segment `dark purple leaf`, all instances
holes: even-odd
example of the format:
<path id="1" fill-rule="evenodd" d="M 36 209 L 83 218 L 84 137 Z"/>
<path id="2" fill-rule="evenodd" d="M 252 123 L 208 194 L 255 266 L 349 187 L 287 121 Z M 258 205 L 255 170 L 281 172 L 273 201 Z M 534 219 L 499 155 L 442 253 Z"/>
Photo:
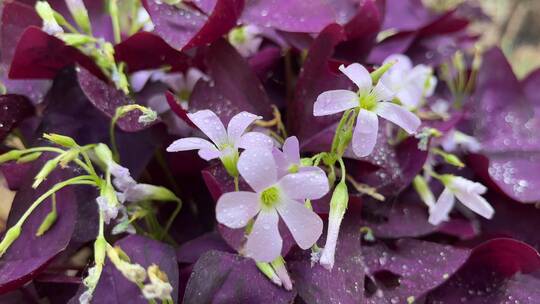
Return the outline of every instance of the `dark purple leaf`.
<path id="1" fill-rule="evenodd" d="M 189 106 L 191 112 L 203 109 L 209 109 L 215 112 L 222 120 L 225 124 L 229 121 L 231 117 L 242 111 L 246 111 L 263 116 L 267 118 L 271 117 L 270 101 L 263 88 L 261 83 L 244 58 L 230 45 L 225 40 L 219 40 L 205 50 L 205 60 L 207 68 L 207 72 L 211 79 L 210 82 L 199 81 L 195 87 L 190 98 Z"/>
<path id="2" fill-rule="evenodd" d="M 8 162 L 0 165 L 0 170 L 5 178 L 8 185 L 9 189 L 14 191 L 19 189 L 24 182 L 25 179 L 28 178 L 27 175 L 28 171 L 31 169 L 32 165 L 31 163 L 26 163 Z"/>
<path id="3" fill-rule="evenodd" d="M 292 32 L 315 33 L 319 32 L 328 25 L 334 22 L 335 17 L 334 12 L 330 4 L 322 0 L 306 1 L 299 0 L 281 1 L 272 0 L 268 1 L 246 1 L 246 6 L 241 17 L 241 22 L 245 24 L 253 24 L 262 27 L 271 27 L 283 31 Z"/>
<path id="4" fill-rule="evenodd" d="M 391 0 L 387 1 L 383 29 L 395 29 L 401 31 L 412 31 L 417 30 L 431 23 L 436 17 L 436 15 L 429 11 L 427 7 L 425 7 L 421 0 Z"/>
<path id="5" fill-rule="evenodd" d="M 259 79 L 263 79 L 267 78 L 265 74 L 271 73 L 271 69 L 274 67 L 281 57 L 281 49 L 276 47 L 265 47 L 257 53 L 250 58 L 249 59 L 249 64 L 253 70 L 257 75 Z"/>
<path id="6" fill-rule="evenodd" d="M 369 298 L 368 303 L 406 303 L 408 297 L 420 298 L 428 292 L 440 285 L 463 265 L 469 256 L 469 250 L 456 248 L 451 246 L 411 239 L 400 239 L 388 245 L 380 241 L 372 245 L 363 246 L 363 254 L 365 265 L 369 270 L 369 274 L 374 280 L 380 291 Z M 387 279 L 397 277 L 392 280 Z M 398 285 L 394 284 L 396 280 Z"/>
<path id="7" fill-rule="evenodd" d="M 177 301 L 179 272 L 174 249 L 168 245 L 139 235 L 130 235 L 115 243 L 115 246 L 118 246 L 129 256 L 132 263 L 136 263 L 146 268 L 153 264 L 158 265 L 160 269 L 167 274 L 168 279 L 174 289 L 172 296 L 175 304 L 179 302 Z M 115 267 L 107 258 L 99 283 L 94 291 L 93 302 L 98 303 L 148 303 L 148 300 L 143 297 L 139 287 L 135 284 L 127 280 Z"/>
<path id="8" fill-rule="evenodd" d="M 234 191 L 234 181 L 228 174 L 221 164 L 218 164 L 207 168 L 202 171 L 202 175 L 208 189 L 214 200 L 217 201 L 222 194 Z M 238 251 L 241 249 L 245 242 L 245 228 L 232 229 L 218 223 L 218 231 L 228 245 Z M 295 242 L 290 232 L 282 220 L 280 220 L 279 225 L 280 234 L 283 239 L 282 256 L 285 256 L 295 244 Z M 240 190 L 245 191 L 252 191 L 248 184 L 240 177 Z"/>
<path id="9" fill-rule="evenodd" d="M 130 73 L 147 69 L 154 69 L 166 66 L 170 67 L 173 71 L 184 70 L 188 67 L 189 58 L 184 54 L 174 49 L 169 45 L 160 37 L 154 34 L 147 32 L 140 32 L 135 34 L 119 44 L 115 46 L 115 57 L 118 62 L 126 62 Z M 142 57 L 146 60 L 141 60 Z"/>
<path id="10" fill-rule="evenodd" d="M 496 239 L 484 243 L 473 250 L 470 257 L 460 270 L 443 285 L 431 292 L 428 297 L 428 303 L 505 303 L 509 301 L 513 303 L 534 303 L 540 283 L 538 278 L 527 274 L 540 271 L 540 256 L 537 251 L 525 244 L 511 239 Z"/>
<path id="11" fill-rule="evenodd" d="M 2 140 L 10 133 L 12 129 L 16 127 L 19 122 L 26 118 L 34 114 L 34 108 L 30 102 L 27 98 L 21 95 L 7 94 L 9 95 L 0 95 L 0 140 Z"/>
<path id="12" fill-rule="evenodd" d="M 54 78 L 61 69 L 77 63 L 101 79 L 106 79 L 102 72 L 92 60 L 75 48 L 70 46 L 65 45 L 63 41 L 53 36 L 47 34 L 37 27 L 32 26 L 26 29 L 19 40 L 11 65 L 9 73 L 9 77 L 19 79 L 23 78 L 50 79 Z"/>
<path id="13" fill-rule="evenodd" d="M 23 285 L 41 272 L 50 261 L 68 245 L 74 231 L 77 214 L 77 202 L 73 188 L 68 187 L 56 192 L 58 218 L 56 222 L 47 233 L 40 237 L 35 235 L 38 228 L 52 207 L 50 198 L 40 204 L 28 218 L 23 226 L 21 235 L 11 246 L 6 253 L 0 260 L 0 294 L 17 288 Z M 55 184 L 69 177 L 68 171 L 55 169 L 36 191 L 32 187 L 33 179 L 27 179 L 18 191 L 13 203 L 8 220 L 7 227 L 12 227 L 35 200 Z M 32 175 L 36 174 L 45 161 L 36 161 L 32 171 Z"/>
<path id="14" fill-rule="evenodd" d="M 189 125 L 194 128 L 196 127 L 187 115 L 188 113 L 187 111 L 183 109 L 177 101 L 175 95 L 169 91 L 165 92 L 167 103 L 168 103 L 171 110 L 179 117 Z"/>
<path id="15" fill-rule="evenodd" d="M 116 109 L 120 106 L 132 104 L 133 100 L 121 91 L 117 89 L 111 84 L 101 80 L 88 71 L 81 68 L 78 72 L 78 78 L 80 86 L 89 101 L 105 114 L 110 117 L 114 116 Z M 130 112 L 118 120 L 117 124 L 123 131 L 130 132 L 135 132 L 147 128 L 147 126 L 138 122 L 138 119 L 141 114 L 139 110 Z"/>
<path id="16" fill-rule="evenodd" d="M 244 0 L 217 0 L 210 15 L 206 16 L 199 10 L 189 5 L 185 5 L 181 8 L 171 5 L 154 1 L 145 0 L 144 4 L 150 15 L 155 26 L 155 33 L 160 36 L 170 45 L 176 49 L 188 49 L 210 43 L 218 39 L 235 26 L 243 8 L 244 4 Z"/>
<path id="17" fill-rule="evenodd" d="M 537 131 L 538 123 L 534 115 L 534 105 L 525 95 L 509 64 L 499 49 L 492 49 L 485 54 L 483 64 L 479 72 L 477 88 L 474 97 L 474 102 L 471 114 L 471 120 L 474 124 L 474 135 L 482 145 L 482 154 L 487 157 L 489 164 L 487 171 L 492 181 L 507 195 L 516 200 L 526 203 L 536 202 L 540 199 L 540 195 L 536 190 L 540 185 L 540 153 L 540 135 Z M 479 163 L 472 166 L 478 171 L 486 170 Z"/>
<path id="18" fill-rule="evenodd" d="M 176 256 L 179 263 L 195 263 L 202 255 L 211 250 L 234 253 L 233 252 L 230 247 L 225 243 L 223 239 L 218 233 L 214 232 L 210 232 L 203 235 L 187 242 L 181 245 L 176 251 L 177 252 Z"/>
<path id="19" fill-rule="evenodd" d="M 208 303 L 217 304 L 242 303 L 249 304 L 265 303 L 286 304 L 291 303 L 297 294 L 293 291 L 287 291 L 281 287 L 275 285 L 258 270 L 253 260 L 240 257 L 238 255 L 216 251 L 210 251 L 203 255 L 197 262 L 194 267 L 185 292 L 183 303 L 188 304 Z"/>
<path id="20" fill-rule="evenodd" d="M 311 266 L 310 251 L 302 251 L 292 256 L 288 264 L 291 276 L 300 297 L 307 303 L 334 303 L 338 302 L 343 304 L 364 303 L 364 284 L 365 268 L 362 260 L 361 233 L 359 233 L 360 224 L 359 219 L 360 205 L 350 205 L 347 212 L 341 228 L 337 244 L 334 268 L 330 271 L 318 264 Z"/>

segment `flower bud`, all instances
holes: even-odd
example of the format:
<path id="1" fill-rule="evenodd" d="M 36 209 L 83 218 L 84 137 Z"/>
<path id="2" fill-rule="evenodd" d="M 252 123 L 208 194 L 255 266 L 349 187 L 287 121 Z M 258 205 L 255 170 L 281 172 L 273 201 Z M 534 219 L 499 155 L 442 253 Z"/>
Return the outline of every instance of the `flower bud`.
<path id="1" fill-rule="evenodd" d="M 51 35 L 54 35 L 59 33 L 63 33 L 63 30 L 57 22 L 55 18 L 55 13 L 49 4 L 45 1 L 38 1 L 35 5 L 35 9 L 38 14 L 43 21 L 43 31 Z"/>
<path id="2" fill-rule="evenodd" d="M 57 157 L 46 162 L 42 168 L 35 177 L 35 180 L 32 186 L 34 189 L 38 187 L 47 177 L 57 166 L 59 162 L 59 158 Z"/>
<path id="3" fill-rule="evenodd" d="M 415 189 L 422 200 L 428 207 L 432 208 L 435 204 L 435 198 L 426 181 L 422 176 L 418 175 L 414 178 L 413 183 L 414 189 Z"/>
<path id="4" fill-rule="evenodd" d="M 22 163 L 31 162 L 39 158 L 42 154 L 42 152 L 34 152 L 25 155 L 21 157 L 17 160 L 17 163 Z"/>
<path id="5" fill-rule="evenodd" d="M 340 226 L 344 216 L 348 203 L 348 190 L 345 182 L 341 181 L 335 188 L 331 200 L 330 205 L 329 220 L 326 243 L 320 259 L 320 264 L 329 270 L 333 268 L 335 253 Z"/>
<path id="6" fill-rule="evenodd" d="M 265 262 L 256 262 L 256 265 L 261 272 L 269 279 L 275 284 L 279 286 L 282 286 L 282 282 L 280 278 L 279 278 L 270 264 Z"/>
<path id="7" fill-rule="evenodd" d="M 66 4 L 73 18 L 77 24 L 85 33 L 90 34 L 91 32 L 91 25 L 89 19 L 87 10 L 82 0 L 65 0 Z"/>
<path id="8" fill-rule="evenodd" d="M 44 136 L 43 137 L 51 142 L 56 144 L 67 148 L 71 148 L 77 146 L 78 146 L 74 139 L 68 136 L 52 133 L 46 133 L 42 135 Z"/>
<path id="9" fill-rule="evenodd" d="M 100 236 L 95 240 L 94 245 L 94 258 L 96 265 L 100 265 L 101 266 L 103 265 L 105 261 L 106 249 L 108 244 L 106 240 L 101 236 Z"/>
<path id="10" fill-rule="evenodd" d="M 20 225 L 16 225 L 12 227 L 6 232 L 6 233 L 4 237 L 0 243 L 0 257 L 2 257 L 14 241 L 20 236 L 22 230 Z"/>
<path id="11" fill-rule="evenodd" d="M 396 61 L 392 61 L 387 63 L 370 73 L 372 80 L 373 84 L 376 84 L 385 73 L 395 64 L 396 64 Z"/>
<path id="12" fill-rule="evenodd" d="M 108 146 L 102 143 L 98 143 L 94 149 L 94 152 L 97 158 L 107 167 L 113 162 L 113 155 L 111 151 Z"/>
<path id="13" fill-rule="evenodd" d="M 57 216 L 56 202 L 53 197 L 53 205 L 52 209 L 47 215 L 40 226 L 39 227 L 36 233 L 36 236 L 41 236 L 49 230 L 56 222 L 58 215 Z"/>
<path id="14" fill-rule="evenodd" d="M 80 150 L 78 149 L 71 149 L 67 151 L 60 156 L 59 164 L 62 168 L 66 168 L 69 163 L 74 160 L 79 156 Z"/>
<path id="15" fill-rule="evenodd" d="M 286 290 L 292 290 L 293 285 L 290 277 L 286 268 L 284 258 L 280 256 L 274 260 L 271 264 L 280 280 L 282 282 L 283 286 Z"/>
<path id="16" fill-rule="evenodd" d="M 19 159 L 23 153 L 22 151 L 18 150 L 12 150 L 0 155 L 0 164 L 10 161 Z"/>

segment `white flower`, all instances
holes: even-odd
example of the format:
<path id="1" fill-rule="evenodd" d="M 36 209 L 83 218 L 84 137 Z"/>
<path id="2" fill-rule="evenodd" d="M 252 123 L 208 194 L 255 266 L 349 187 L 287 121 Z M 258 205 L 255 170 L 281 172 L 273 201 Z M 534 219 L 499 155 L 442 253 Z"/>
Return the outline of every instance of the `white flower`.
<path id="1" fill-rule="evenodd" d="M 367 156 L 372 152 L 377 140 L 378 126 L 378 115 L 398 125 L 410 134 L 415 132 L 421 123 L 420 119 L 410 111 L 403 107 L 390 102 L 385 102 L 393 99 L 394 93 L 391 91 L 380 81 L 374 86 L 369 72 L 361 65 L 356 62 L 346 67 L 342 65 L 339 69 L 359 87 L 357 92 L 346 90 L 333 90 L 324 92 L 319 95 L 314 105 L 314 116 L 320 116 L 329 115 L 345 111 L 354 108 L 358 109 L 358 115 L 352 139 L 352 148 L 355 155 L 359 157 L 363 157 Z"/>
<path id="2" fill-rule="evenodd" d="M 228 38 L 229 41 L 243 57 L 249 57 L 257 52 L 263 40 L 260 36 L 261 32 L 260 29 L 253 25 L 246 25 L 237 27 L 230 31 Z"/>
<path id="3" fill-rule="evenodd" d="M 466 207 L 485 218 L 489 219 L 494 215 L 494 210 L 492 207 L 481 195 L 487 191 L 486 187 L 480 183 L 471 181 L 464 178 L 451 175 L 443 175 L 441 179 L 445 186 L 445 188 L 434 206 L 430 210 L 429 222 L 434 225 L 437 225 L 444 221 L 448 220 L 448 216 L 454 205 L 456 197 Z"/>
<path id="4" fill-rule="evenodd" d="M 119 209 L 121 205 L 116 202 L 110 202 L 110 200 L 108 200 L 106 196 L 100 196 L 96 198 L 96 199 L 99 209 L 102 213 L 106 224 L 109 224 L 111 220 L 116 218 L 118 215 Z"/>
<path id="5" fill-rule="evenodd" d="M 395 93 L 397 97 L 403 105 L 410 109 L 418 108 L 423 97 L 428 97 L 432 95 L 437 83 L 437 78 L 433 74 L 432 68 L 421 64 L 413 67 L 411 60 L 407 56 L 400 54 L 395 54 L 388 57 L 383 63 L 384 64 L 392 62 L 397 62 L 381 77 L 380 81 L 388 88 Z"/>

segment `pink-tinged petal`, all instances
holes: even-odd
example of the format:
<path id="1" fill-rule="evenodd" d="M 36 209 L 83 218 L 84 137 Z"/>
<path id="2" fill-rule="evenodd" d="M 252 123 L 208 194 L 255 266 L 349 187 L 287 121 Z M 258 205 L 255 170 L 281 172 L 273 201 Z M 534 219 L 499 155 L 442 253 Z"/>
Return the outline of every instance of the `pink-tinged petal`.
<path id="1" fill-rule="evenodd" d="M 276 147 L 275 146 L 272 150 L 272 154 L 274 158 L 274 160 L 278 169 L 278 177 L 281 177 L 287 174 L 290 163 L 286 155 L 280 150 Z"/>
<path id="2" fill-rule="evenodd" d="M 479 194 L 483 194 L 488 190 L 485 186 L 480 183 L 469 180 L 459 176 L 452 177 L 451 186 L 460 192 L 466 192 Z"/>
<path id="3" fill-rule="evenodd" d="M 346 67 L 342 64 L 338 69 L 343 73 L 352 81 L 356 84 L 360 92 L 365 92 L 369 91 L 372 87 L 372 79 L 369 73 L 365 67 L 358 63 L 353 63 Z"/>
<path id="4" fill-rule="evenodd" d="M 223 124 L 217 115 L 213 112 L 209 110 L 202 110 L 195 113 L 191 113 L 187 114 L 190 120 L 213 142 L 218 146 L 219 146 L 227 142 L 227 134 L 225 128 Z"/>
<path id="5" fill-rule="evenodd" d="M 286 139 L 283 145 L 282 150 L 283 152 L 286 156 L 289 162 L 295 164 L 299 164 L 300 162 L 300 155 L 299 142 L 296 136 L 291 136 Z"/>
<path id="6" fill-rule="evenodd" d="M 210 148 L 201 149 L 198 151 L 198 155 L 203 159 L 207 161 L 221 157 L 223 153 L 216 148 L 214 147 Z"/>
<path id="7" fill-rule="evenodd" d="M 393 99 L 395 95 L 395 93 L 385 86 L 383 82 L 379 81 L 375 87 L 374 86 L 373 93 L 377 101 L 389 101 Z"/>
<path id="8" fill-rule="evenodd" d="M 314 116 L 322 116 L 329 115 L 341 112 L 358 106 L 359 104 L 358 98 L 357 94 L 351 91 L 345 90 L 332 90 L 321 93 L 314 104 L 313 113 Z"/>
<path id="9" fill-rule="evenodd" d="M 154 70 L 146 70 L 138 71 L 134 73 L 129 77 L 130 81 L 131 88 L 132 88 L 134 92 L 138 92 L 142 90 L 148 81 L 152 76 L 153 74 L 158 73 L 163 73 L 163 72 L 157 69 L 152 69 Z"/>
<path id="10" fill-rule="evenodd" d="M 418 88 L 410 87 L 406 87 L 400 89 L 396 96 L 402 104 L 408 108 L 417 108 L 422 98 L 422 91 L 417 89 Z"/>
<path id="11" fill-rule="evenodd" d="M 250 125 L 256 120 L 263 118 L 248 112 L 244 111 L 239 113 L 232 117 L 228 125 L 227 130 L 230 142 L 236 143 L 237 141 Z"/>
<path id="12" fill-rule="evenodd" d="M 274 144 L 273 140 L 265 134 L 258 132 L 249 132 L 242 135 L 236 145 L 239 148 L 246 149 L 266 149 L 270 150 L 273 148 Z"/>
<path id="13" fill-rule="evenodd" d="M 245 248 L 245 255 L 259 262 L 270 262 L 277 258 L 280 255 L 282 247 L 282 239 L 279 233 L 278 224 L 279 217 L 275 209 L 269 210 L 262 210 L 257 217 L 253 226 L 252 232 L 248 236 Z"/>
<path id="14" fill-rule="evenodd" d="M 185 79 L 185 89 L 189 91 L 192 91 L 199 79 L 201 79 L 201 78 L 205 80 L 208 78 L 205 74 L 198 69 L 196 68 L 189 68 L 189 69 L 186 74 Z"/>
<path id="15" fill-rule="evenodd" d="M 195 137 L 188 137 L 186 138 L 182 138 L 175 141 L 167 148 L 167 152 L 173 152 L 193 150 L 204 149 L 215 149 L 214 144 L 204 139 L 199 138 Z"/>
<path id="16" fill-rule="evenodd" d="M 445 188 L 439 197 L 436 203 L 429 211 L 430 215 L 428 221 L 433 225 L 438 225 L 444 221 L 448 220 L 448 215 L 452 209 L 454 205 L 455 199 L 454 195 L 450 189 Z"/>
<path id="17" fill-rule="evenodd" d="M 297 173 L 285 175 L 279 182 L 279 186 L 288 198 L 301 200 L 306 199 L 318 199 L 325 195 L 329 190 L 328 180 L 324 171 L 317 167 L 312 167 L 308 170 L 303 170 Z"/>
<path id="18" fill-rule="evenodd" d="M 388 102 L 382 102 L 377 105 L 376 110 L 375 110 L 378 115 L 390 121 L 404 129 L 407 133 L 411 134 L 415 132 L 421 124 L 421 120 L 414 114 L 408 110 L 404 107 Z"/>
<path id="19" fill-rule="evenodd" d="M 301 203 L 291 199 L 287 199 L 277 206 L 277 209 L 281 217 L 284 221 L 300 248 L 307 249 L 311 247 L 321 236 L 323 228 L 323 222 L 319 216 L 313 211 L 308 209 Z"/>
<path id="20" fill-rule="evenodd" d="M 256 192 L 260 192 L 269 186 L 275 183 L 277 179 L 277 167 L 270 149 L 253 148 L 246 150 L 240 155 L 237 166 L 240 174 L 246 181 Z"/>
<path id="21" fill-rule="evenodd" d="M 377 140 L 378 128 L 378 119 L 376 114 L 370 111 L 364 110 L 366 109 L 361 109 L 358 115 L 356 125 L 353 133 L 352 144 L 352 148 L 355 155 L 359 157 L 363 157 L 368 156 L 372 152 Z"/>
<path id="22" fill-rule="evenodd" d="M 234 229 L 243 227 L 247 225 L 248 221 L 256 215 L 260 211 L 260 207 L 258 194 L 251 192 L 241 191 L 239 192 L 231 192 L 223 194 L 218 200 L 216 207 L 216 217 L 218 222 L 230 228 Z"/>
<path id="23" fill-rule="evenodd" d="M 459 201 L 469 209 L 487 219 L 491 219 L 494 213 L 493 207 L 481 196 L 477 194 L 465 192 L 457 191 L 456 190 L 455 195 Z"/>
<path id="24" fill-rule="evenodd" d="M 394 64 L 389 72 L 396 71 L 410 71 L 413 67 L 413 66 L 412 62 L 408 56 L 401 54 L 394 54 L 389 56 L 384 60 L 383 64 L 389 63 L 391 62 L 395 62 L 395 64 Z"/>

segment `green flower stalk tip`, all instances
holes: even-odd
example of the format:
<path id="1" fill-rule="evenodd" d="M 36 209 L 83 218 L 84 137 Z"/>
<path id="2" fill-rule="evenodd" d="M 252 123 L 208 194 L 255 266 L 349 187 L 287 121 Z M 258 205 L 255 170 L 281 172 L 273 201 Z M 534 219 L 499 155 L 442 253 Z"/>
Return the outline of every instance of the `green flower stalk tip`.
<path id="1" fill-rule="evenodd" d="M 35 190 L 47 177 L 58 165 L 60 159 L 57 157 L 46 162 L 45 164 L 35 177 L 35 180 L 32 186 Z"/>
<path id="2" fill-rule="evenodd" d="M 16 225 L 12 227 L 6 232 L 6 233 L 4 237 L 0 243 L 0 257 L 2 257 L 14 241 L 17 240 L 20 235 L 22 230 L 20 225 Z"/>
<path id="3" fill-rule="evenodd" d="M 320 259 L 320 264 L 329 270 L 333 268 L 335 253 L 340 226 L 344 216 L 348 203 L 349 198 L 346 183 L 342 180 L 335 188 L 331 199 L 330 206 L 329 220 L 326 243 Z"/>
<path id="4" fill-rule="evenodd" d="M 56 206 L 56 202 L 54 194 L 53 197 L 52 209 L 47 215 L 40 226 L 39 227 L 36 233 L 36 236 L 40 237 L 41 236 L 47 232 L 56 222 L 58 216 Z"/>
<path id="5" fill-rule="evenodd" d="M 52 133 L 45 133 L 42 137 L 53 143 L 67 148 L 71 148 L 77 146 L 78 146 L 74 139 L 68 136 Z"/>
<path id="6" fill-rule="evenodd" d="M 275 284 L 279 286 L 283 286 L 281 281 L 270 264 L 265 262 L 257 262 L 256 265 L 261 272 L 269 279 Z"/>
<path id="7" fill-rule="evenodd" d="M 385 73 L 395 64 L 396 64 L 396 61 L 391 61 L 378 68 L 371 73 L 371 76 L 373 84 L 376 84 Z"/>
<path id="8" fill-rule="evenodd" d="M 0 155 L 0 164 L 10 161 L 19 159 L 23 153 L 22 151 L 16 150 L 12 150 L 10 151 Z"/>
<path id="9" fill-rule="evenodd" d="M 91 34 L 91 24 L 88 16 L 88 12 L 82 0 L 65 0 L 66 4 L 73 18 L 82 31 L 88 34 Z"/>
<path id="10" fill-rule="evenodd" d="M 31 162 L 39 158 L 42 154 L 42 152 L 33 152 L 35 153 L 30 153 L 25 155 L 21 157 L 17 160 L 17 163 L 24 163 Z"/>

